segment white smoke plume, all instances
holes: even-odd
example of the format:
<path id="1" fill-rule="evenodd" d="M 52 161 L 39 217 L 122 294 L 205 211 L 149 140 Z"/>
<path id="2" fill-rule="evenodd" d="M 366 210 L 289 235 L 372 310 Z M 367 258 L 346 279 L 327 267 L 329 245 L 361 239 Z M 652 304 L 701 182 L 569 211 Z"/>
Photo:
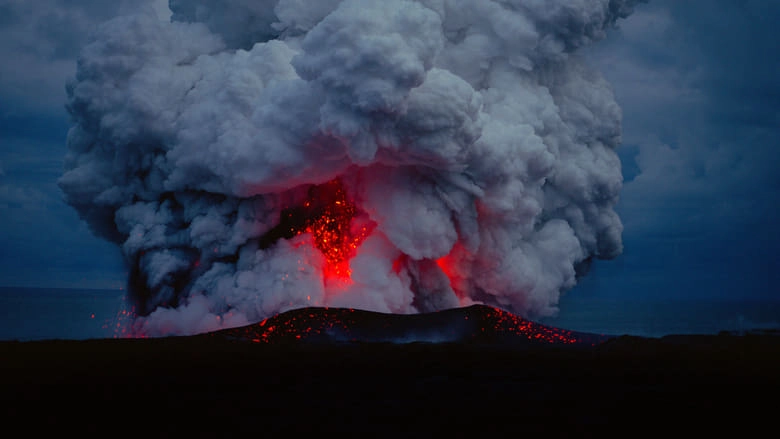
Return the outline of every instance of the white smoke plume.
<path id="1" fill-rule="evenodd" d="M 59 182 L 67 200 L 98 235 L 120 244 L 130 269 L 129 290 L 138 307 L 137 329 L 149 335 L 187 334 L 253 322 L 289 309 L 307 306 L 346 306 L 383 312 L 416 313 L 482 302 L 529 317 L 554 314 L 560 293 L 572 287 L 592 258 L 612 258 L 620 253 L 622 225 L 614 210 L 622 183 L 619 159 L 613 150 L 620 144 L 621 112 L 605 80 L 577 57 L 576 49 L 603 37 L 605 30 L 632 11 L 635 0 L 170 0 L 170 23 L 146 13 L 119 17 L 104 24 L 81 53 L 75 79 L 67 85 L 72 118 L 65 172 Z M 349 278 L 327 276 L 329 260 L 310 229 L 292 227 L 312 220 L 308 204 L 328 197 L 325 183 L 337 179 L 354 209 L 349 227 L 362 233 L 349 260 Z"/>

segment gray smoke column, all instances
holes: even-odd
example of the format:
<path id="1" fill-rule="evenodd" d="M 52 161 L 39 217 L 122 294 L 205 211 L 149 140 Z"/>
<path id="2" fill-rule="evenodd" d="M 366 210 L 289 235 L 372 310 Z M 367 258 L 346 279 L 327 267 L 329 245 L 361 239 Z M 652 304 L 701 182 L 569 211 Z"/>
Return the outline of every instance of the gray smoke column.
<path id="1" fill-rule="evenodd" d="M 103 25 L 80 55 L 76 77 L 68 86 L 68 109 L 72 116 L 65 173 L 58 182 L 68 201 L 97 234 L 120 245 L 129 266 L 129 291 L 137 306 L 136 330 L 149 335 L 186 334 L 255 322 L 286 310 L 307 306 L 344 306 L 383 312 L 417 313 L 485 302 L 531 318 L 556 313 L 560 293 L 572 287 L 592 258 L 611 258 L 622 252 L 622 225 L 614 210 L 622 183 L 619 160 L 614 150 L 620 142 L 621 113 L 606 81 L 577 58 L 576 49 L 604 37 L 605 29 L 630 13 L 636 1 L 602 0 L 277 0 L 170 0 L 171 22 L 148 15 L 121 16 Z M 347 254 L 330 252 L 326 244 L 343 235 Z M 336 218 L 347 226 L 333 228 L 330 218 Z"/>

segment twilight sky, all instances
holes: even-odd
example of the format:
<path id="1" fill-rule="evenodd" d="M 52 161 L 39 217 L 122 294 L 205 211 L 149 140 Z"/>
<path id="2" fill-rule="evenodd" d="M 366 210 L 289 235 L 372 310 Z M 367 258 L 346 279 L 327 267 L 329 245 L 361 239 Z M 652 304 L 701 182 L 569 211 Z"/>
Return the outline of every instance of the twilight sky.
<path id="1" fill-rule="evenodd" d="M 597 261 L 570 295 L 588 296 L 780 298 L 775 285 L 780 278 L 780 232 L 775 225 L 780 203 L 780 175 L 774 171 L 780 162 L 780 21 L 780 2 L 757 0 L 654 0 L 641 6 L 603 41 L 586 50 L 587 59 L 608 79 L 623 110 L 623 145 L 619 150 L 625 183 L 617 210 L 625 226 L 623 254 L 613 261 Z M 65 108 L 65 83 L 75 72 L 75 59 L 94 25 L 145 2 L 89 0 L 0 0 L 0 72 L 0 286 L 121 288 L 127 279 L 118 248 L 93 236 L 71 207 L 67 206 L 56 183 L 62 172 L 69 118 Z M 166 17 L 166 1 L 153 1 L 150 6 Z"/>

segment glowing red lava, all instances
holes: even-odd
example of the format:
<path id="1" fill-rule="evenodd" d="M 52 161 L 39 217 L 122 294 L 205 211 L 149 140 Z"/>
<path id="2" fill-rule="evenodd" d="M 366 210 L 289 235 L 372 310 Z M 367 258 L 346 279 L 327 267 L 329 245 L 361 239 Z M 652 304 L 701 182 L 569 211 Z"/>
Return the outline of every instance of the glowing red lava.
<path id="1" fill-rule="evenodd" d="M 264 320 L 256 324 L 214 332 L 209 335 L 235 340 L 249 341 L 258 343 L 319 342 L 420 342 L 501 343 L 515 345 L 595 345 L 605 341 L 610 337 L 601 335 L 575 332 L 544 325 L 525 319 L 503 310 L 482 305 L 474 305 L 469 307 L 459 308 L 424 314 L 387 314 L 344 308 L 306 308 L 289 311 Z"/>
<path id="2" fill-rule="evenodd" d="M 306 233 L 311 233 L 314 239 L 314 245 L 325 255 L 326 264 L 324 271 L 325 279 L 332 278 L 347 280 L 351 278 L 351 271 L 349 267 L 349 261 L 355 254 L 357 249 L 370 232 L 372 228 L 367 224 L 355 227 L 353 221 L 357 212 L 356 206 L 348 197 L 340 180 L 334 179 L 324 184 L 312 187 L 304 207 L 309 213 L 306 220 L 304 229 L 298 231 L 297 234 Z"/>
<path id="3" fill-rule="evenodd" d="M 130 306 L 127 308 L 123 308 L 119 310 L 113 320 L 107 320 L 103 327 L 104 330 L 113 332 L 112 338 L 116 339 L 133 338 L 148 338 L 149 336 L 133 325 L 137 316 L 137 314 L 134 306 Z"/>

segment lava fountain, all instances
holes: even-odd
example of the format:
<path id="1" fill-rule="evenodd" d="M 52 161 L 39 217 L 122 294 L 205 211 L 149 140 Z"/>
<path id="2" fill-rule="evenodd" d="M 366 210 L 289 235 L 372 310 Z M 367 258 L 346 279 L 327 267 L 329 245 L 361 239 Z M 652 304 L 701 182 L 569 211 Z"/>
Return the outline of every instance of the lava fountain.
<path id="1" fill-rule="evenodd" d="M 315 246 L 325 258 L 323 276 L 326 281 L 349 281 L 351 277 L 349 262 L 355 255 L 358 248 L 374 227 L 374 223 L 360 224 L 354 221 L 356 216 L 356 206 L 347 196 L 340 180 L 336 178 L 321 185 L 310 186 L 308 196 L 301 207 L 282 210 L 280 224 L 260 239 L 263 247 L 268 247 L 281 238 L 291 238 L 305 233 L 311 235 Z"/>

